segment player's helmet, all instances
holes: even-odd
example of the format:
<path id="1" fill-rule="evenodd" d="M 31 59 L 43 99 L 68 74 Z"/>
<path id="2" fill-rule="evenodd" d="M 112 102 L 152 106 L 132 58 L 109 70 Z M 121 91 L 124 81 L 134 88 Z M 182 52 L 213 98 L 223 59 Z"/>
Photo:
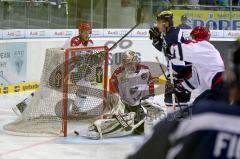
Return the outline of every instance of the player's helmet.
<path id="1" fill-rule="evenodd" d="M 91 25 L 88 23 L 81 23 L 79 27 L 79 30 L 82 31 L 84 30 L 91 31 L 92 29 Z"/>
<path id="2" fill-rule="evenodd" d="M 132 72 L 130 71 L 135 71 L 136 67 L 136 65 L 138 62 L 138 58 L 136 52 L 129 50 L 128 50 L 124 52 L 122 58 L 122 63 L 126 70 Z"/>
<path id="3" fill-rule="evenodd" d="M 164 11 L 160 12 L 157 16 L 157 20 L 169 21 L 173 21 L 173 13 L 170 11 Z"/>
<path id="4" fill-rule="evenodd" d="M 196 27 L 192 30 L 190 34 L 193 39 L 196 40 L 204 40 L 209 41 L 211 34 L 208 28 L 206 27 L 200 26 L 198 26 Z"/>

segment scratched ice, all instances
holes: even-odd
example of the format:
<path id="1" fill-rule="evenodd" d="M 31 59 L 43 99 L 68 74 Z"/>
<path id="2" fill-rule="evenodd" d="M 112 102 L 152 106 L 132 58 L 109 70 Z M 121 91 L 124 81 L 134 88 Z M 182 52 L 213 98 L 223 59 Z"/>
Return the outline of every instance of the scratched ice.
<path id="1" fill-rule="evenodd" d="M 124 159 L 130 152 L 134 151 L 135 147 L 142 142 L 142 136 L 133 136 L 121 138 L 108 139 L 100 140 L 93 140 L 85 139 L 75 136 L 71 132 L 67 138 L 61 137 L 30 137 L 14 136 L 4 133 L 2 127 L 3 125 L 16 119 L 16 116 L 10 108 L 25 98 L 31 93 L 13 93 L 15 94 L 0 95 L 0 154 L 0 159 L 51 159 L 55 158 L 88 159 Z M 84 128 L 87 124 L 82 124 Z"/>

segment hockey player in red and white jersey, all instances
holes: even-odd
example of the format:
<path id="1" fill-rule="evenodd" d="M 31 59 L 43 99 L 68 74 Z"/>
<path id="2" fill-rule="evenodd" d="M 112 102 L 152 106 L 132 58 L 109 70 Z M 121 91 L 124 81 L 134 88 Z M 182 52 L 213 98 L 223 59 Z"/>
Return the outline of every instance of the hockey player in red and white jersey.
<path id="1" fill-rule="evenodd" d="M 75 47 L 79 48 L 88 47 L 93 47 L 94 43 L 93 42 L 90 38 L 92 32 L 92 28 L 90 24 L 88 23 L 81 23 L 79 27 L 79 35 L 74 37 L 72 37 L 64 44 L 63 48 L 71 48 Z M 21 115 L 26 108 L 30 103 L 32 99 L 33 97 L 34 99 L 34 91 L 30 96 L 25 99 L 12 108 L 16 115 Z"/>
<path id="2" fill-rule="evenodd" d="M 146 96 L 155 94 L 154 93 L 154 85 L 149 68 L 146 66 L 138 62 L 138 58 L 135 52 L 131 51 L 126 51 L 123 55 L 122 66 L 116 69 L 112 75 L 110 83 L 110 89 L 111 93 L 118 93 L 121 98 L 123 102 L 124 103 L 130 106 L 138 106 L 140 103 L 140 99 Z"/>
<path id="3" fill-rule="evenodd" d="M 103 119 L 96 120 L 92 126 L 89 129 L 85 137 L 96 139 L 112 137 L 118 137 L 128 135 L 135 133 L 140 134 L 144 132 L 144 123 L 147 111 L 143 106 L 148 107 L 153 106 L 149 103 L 145 103 L 143 99 L 154 95 L 154 82 L 148 67 L 139 63 L 137 55 L 135 52 L 128 50 L 123 54 L 122 65 L 113 72 L 110 82 L 110 94 L 107 101 L 109 109 L 109 111 L 103 115 Z"/>
<path id="4" fill-rule="evenodd" d="M 79 27 L 79 35 L 77 36 L 72 37 L 65 43 L 64 48 L 69 48 L 76 47 L 80 48 L 87 47 L 93 47 L 94 43 L 93 42 L 90 38 L 92 32 L 92 28 L 90 24 L 88 23 L 81 23 Z"/>
<path id="5" fill-rule="evenodd" d="M 173 60 L 176 59 L 192 63 L 192 72 L 191 76 L 187 79 L 175 81 L 175 85 L 176 89 L 180 92 L 185 89 L 191 91 L 195 89 L 200 90 L 201 95 L 196 98 L 195 102 L 201 100 L 217 100 L 223 97 L 223 91 L 224 83 L 223 85 L 224 71 L 224 63 L 217 49 L 209 42 L 210 36 L 210 31 L 205 27 L 197 27 L 192 30 L 191 35 L 193 39 L 182 44 L 176 44 L 171 46 L 170 51 L 167 55 L 169 59 Z"/>

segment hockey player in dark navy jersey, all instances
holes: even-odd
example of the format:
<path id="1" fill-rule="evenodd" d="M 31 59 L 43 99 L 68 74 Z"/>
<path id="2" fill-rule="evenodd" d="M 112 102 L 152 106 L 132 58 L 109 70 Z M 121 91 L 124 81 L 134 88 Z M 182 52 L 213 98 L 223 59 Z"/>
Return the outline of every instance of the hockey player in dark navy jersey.
<path id="1" fill-rule="evenodd" d="M 240 158 L 240 48 L 234 53 L 233 62 L 229 69 L 228 77 L 230 85 L 230 95 L 231 105 L 223 103 L 209 102 L 199 103 L 193 107 L 191 116 L 183 121 L 171 120 L 166 120 L 158 123 L 154 128 L 152 133 L 147 138 L 143 145 L 137 149 L 138 150 L 128 157 L 128 159 L 200 159 L 235 159 Z"/>
<path id="2" fill-rule="evenodd" d="M 152 27 L 149 32 L 150 36 L 150 39 L 153 40 L 153 45 L 157 50 L 165 52 L 172 44 L 181 43 L 185 41 L 185 40 L 182 34 L 183 34 L 181 29 L 178 27 L 174 27 L 173 24 L 173 13 L 170 11 L 161 11 L 157 16 L 157 27 Z"/>
<path id="3" fill-rule="evenodd" d="M 170 11 L 161 11 L 157 16 L 157 27 L 154 27 L 149 30 L 150 38 L 153 42 L 153 46 L 158 50 L 162 52 L 166 55 L 170 50 L 171 45 L 173 44 L 177 44 L 182 43 L 186 41 L 183 36 L 182 30 L 178 27 L 174 27 L 173 22 L 173 13 Z M 187 78 L 188 74 L 192 72 L 192 68 L 191 63 L 188 63 L 183 61 L 177 60 L 171 61 L 171 62 L 174 74 L 174 79 L 179 80 L 177 79 Z M 184 92 L 178 93 L 180 92 L 175 92 L 176 97 L 178 102 L 182 104 L 180 105 L 186 105 L 188 101 L 189 102 L 191 94 L 189 91 L 185 90 Z M 170 92 L 169 88 L 171 88 L 172 87 L 168 87 L 170 82 L 170 72 L 171 72 L 169 60 L 167 58 L 168 64 L 168 68 L 166 73 L 168 78 L 168 80 L 166 84 L 165 92 Z M 165 93 L 165 103 L 168 107 L 172 105 L 172 94 L 170 93 Z"/>

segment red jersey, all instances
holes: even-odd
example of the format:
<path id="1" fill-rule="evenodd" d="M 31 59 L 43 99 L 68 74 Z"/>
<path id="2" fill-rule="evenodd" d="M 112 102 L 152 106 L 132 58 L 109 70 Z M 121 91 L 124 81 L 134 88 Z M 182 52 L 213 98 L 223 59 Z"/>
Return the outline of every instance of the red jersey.
<path id="1" fill-rule="evenodd" d="M 64 48 L 79 47 L 79 48 L 88 47 L 93 47 L 93 45 L 94 45 L 92 40 L 89 39 L 87 42 L 83 42 L 79 36 L 76 36 L 71 38 L 65 43 Z"/>

